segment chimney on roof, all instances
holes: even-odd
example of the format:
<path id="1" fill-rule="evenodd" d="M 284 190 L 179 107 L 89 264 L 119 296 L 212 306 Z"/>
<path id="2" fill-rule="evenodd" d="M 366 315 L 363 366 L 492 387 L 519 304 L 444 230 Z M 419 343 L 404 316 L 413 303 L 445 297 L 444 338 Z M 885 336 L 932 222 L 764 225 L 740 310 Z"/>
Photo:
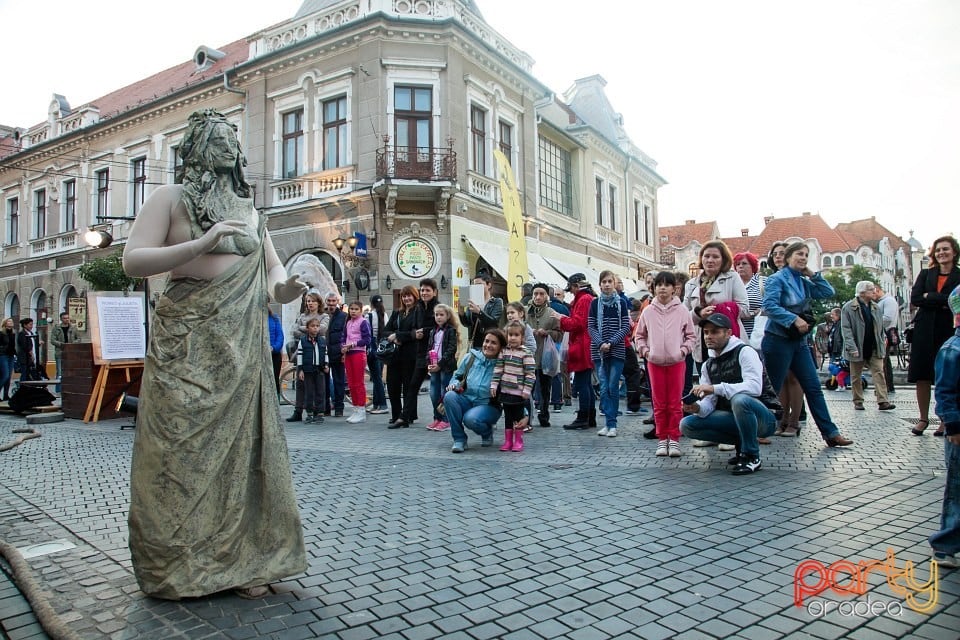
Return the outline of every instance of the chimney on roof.
<path id="1" fill-rule="evenodd" d="M 803 211 L 802 216 L 810 216 L 811 214 L 811 212 L 804 212 Z"/>
<path id="2" fill-rule="evenodd" d="M 771 215 L 763 218 L 764 222 L 765 226 L 766 225 L 773 221 L 775 216 Z"/>
<path id="3" fill-rule="evenodd" d="M 696 224 L 696 221 L 693 219 L 688 219 L 690 220 L 686 220 L 685 223 L 687 225 L 691 225 Z"/>
<path id="4" fill-rule="evenodd" d="M 742 228 L 741 231 L 741 236 L 744 237 L 748 237 L 749 235 L 749 229 L 747 228 Z"/>

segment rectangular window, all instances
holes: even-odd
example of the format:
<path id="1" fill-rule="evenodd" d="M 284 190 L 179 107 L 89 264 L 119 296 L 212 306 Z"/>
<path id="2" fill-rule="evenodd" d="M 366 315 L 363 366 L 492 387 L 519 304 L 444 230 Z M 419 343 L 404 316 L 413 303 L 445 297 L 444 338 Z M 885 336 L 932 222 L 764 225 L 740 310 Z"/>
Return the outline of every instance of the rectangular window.
<path id="1" fill-rule="evenodd" d="M 179 152 L 179 146 L 171 146 L 172 160 L 172 176 L 173 178 L 172 183 L 176 183 L 178 177 L 183 171 L 183 162 Z"/>
<path id="2" fill-rule="evenodd" d="M 146 176 L 146 158 L 140 158 L 132 161 L 133 191 L 132 213 L 137 216 L 145 200 Z"/>
<path id="3" fill-rule="evenodd" d="M 479 107 L 471 104 L 471 140 L 472 146 L 471 169 L 481 174 L 486 175 L 486 118 L 487 112 Z"/>
<path id="4" fill-rule="evenodd" d="M 540 186 L 540 204 L 565 215 L 572 215 L 572 157 L 570 152 L 544 137 L 540 136 L 538 141 L 539 151 L 539 166 L 538 171 Z"/>
<path id="5" fill-rule="evenodd" d="M 17 244 L 19 241 L 19 198 L 12 198 L 7 201 L 7 227 L 6 240 L 7 244 Z"/>
<path id="6" fill-rule="evenodd" d="M 47 202 L 45 189 L 41 189 L 34 192 L 34 211 L 33 238 L 43 238 L 46 234 L 46 224 Z"/>
<path id="7" fill-rule="evenodd" d="M 70 180 L 63 183 L 63 189 L 62 187 L 64 212 L 63 221 L 63 231 L 68 231 L 76 228 L 76 180 Z"/>
<path id="8" fill-rule="evenodd" d="M 431 126 L 432 110 L 432 87 L 398 86 L 395 89 L 394 103 L 395 107 L 395 135 L 396 159 L 398 163 L 407 163 L 409 168 L 413 164 L 430 164 L 432 160 L 432 130 Z"/>
<path id="9" fill-rule="evenodd" d="M 512 163 L 512 125 L 501 120 L 498 125 L 499 129 L 499 149 Z"/>
<path id="10" fill-rule="evenodd" d="M 96 214 L 98 218 L 108 216 L 109 204 L 109 169 L 103 169 L 95 173 L 96 178 L 97 192 Z"/>
<path id="11" fill-rule="evenodd" d="M 599 226 L 603 226 L 604 222 L 603 211 L 604 184 L 602 179 L 598 178 L 595 178 L 595 198 L 596 220 L 596 224 Z"/>
<path id="12" fill-rule="evenodd" d="M 643 242 L 648 245 L 652 244 L 652 235 L 650 213 L 650 207 L 644 203 L 643 208 Z"/>
<path id="13" fill-rule="evenodd" d="M 643 237 L 643 233 L 644 227 L 642 217 L 642 209 L 640 201 L 635 199 L 633 203 L 634 227 L 634 240 L 640 242 L 642 241 L 646 244 Z"/>
<path id="14" fill-rule="evenodd" d="M 343 96 L 334 99 L 323 101 L 323 114 L 324 169 L 329 169 L 346 166 L 347 150 L 347 98 Z"/>
<path id="15" fill-rule="evenodd" d="M 616 232 L 617 209 L 616 205 L 617 201 L 617 190 L 614 185 L 610 185 L 608 190 L 609 194 L 609 229 Z"/>
<path id="16" fill-rule="evenodd" d="M 286 179 L 294 178 L 299 175 L 303 141 L 303 109 L 291 112 L 282 115 L 282 177 Z"/>

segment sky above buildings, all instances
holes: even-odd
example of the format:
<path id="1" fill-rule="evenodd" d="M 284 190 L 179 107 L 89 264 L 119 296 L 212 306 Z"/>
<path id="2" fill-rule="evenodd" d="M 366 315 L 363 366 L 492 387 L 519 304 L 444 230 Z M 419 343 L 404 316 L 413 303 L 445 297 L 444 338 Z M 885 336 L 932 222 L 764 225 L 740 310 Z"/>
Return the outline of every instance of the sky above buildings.
<path id="1" fill-rule="evenodd" d="M 534 75 L 561 96 L 577 78 L 600 73 L 607 82 L 606 91 L 633 141 L 659 163 L 657 170 L 670 183 L 660 190 L 660 225 L 717 219 L 722 235 L 738 235 L 743 227 L 758 234 L 765 216 L 789 217 L 808 211 L 821 214 L 829 224 L 875 216 L 879 222 L 907 239 L 910 229 L 925 246 L 941 233 L 960 232 L 960 42 L 960 3 L 953 0 L 808 0 L 802 3 L 766 0 L 595 0 L 589 3 L 562 0 L 476 0 L 486 22 L 535 59 Z M 0 0 L 0 63 L 5 81 L 0 104 L 0 125 L 28 127 L 43 121 L 53 92 L 63 94 L 74 107 L 190 58 L 199 44 L 217 47 L 294 16 L 302 0 L 207 2 L 169 0 L 150 12 L 127 0 L 21 2 Z"/>

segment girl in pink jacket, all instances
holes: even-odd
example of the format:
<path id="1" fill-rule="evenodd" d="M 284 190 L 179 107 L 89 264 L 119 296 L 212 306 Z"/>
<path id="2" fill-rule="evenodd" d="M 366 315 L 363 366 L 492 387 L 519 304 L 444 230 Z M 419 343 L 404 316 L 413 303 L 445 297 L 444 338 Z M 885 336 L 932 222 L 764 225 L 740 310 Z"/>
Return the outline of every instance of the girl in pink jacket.
<path id="1" fill-rule="evenodd" d="M 681 399 L 684 380 L 685 359 L 695 346 L 695 329 L 689 312 L 677 296 L 677 284 L 674 274 L 670 272 L 660 272 L 654 280 L 655 297 L 639 317 L 634 337 L 634 342 L 637 353 L 646 360 L 651 389 L 657 437 L 659 441 L 656 456 L 678 457 L 682 454 L 679 446 L 680 424 L 682 416 Z"/>

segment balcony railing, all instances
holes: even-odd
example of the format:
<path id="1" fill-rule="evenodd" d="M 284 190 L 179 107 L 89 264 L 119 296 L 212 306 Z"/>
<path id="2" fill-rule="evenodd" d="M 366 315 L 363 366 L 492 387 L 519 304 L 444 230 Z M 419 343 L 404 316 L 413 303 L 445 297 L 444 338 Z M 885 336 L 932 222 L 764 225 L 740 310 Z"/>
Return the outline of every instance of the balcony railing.
<path id="1" fill-rule="evenodd" d="M 615 249 L 622 249 L 622 234 L 602 227 L 595 227 L 595 240 L 599 243 Z"/>
<path id="2" fill-rule="evenodd" d="M 633 252 L 637 257 L 651 261 L 654 261 L 654 248 L 651 246 L 638 241 L 633 241 Z"/>
<path id="3" fill-rule="evenodd" d="M 377 179 L 389 178 L 428 181 L 451 181 L 456 179 L 456 154 L 451 148 L 407 147 L 398 147 L 388 144 L 377 150 Z"/>
<path id="4" fill-rule="evenodd" d="M 468 188 L 471 195 L 499 206 L 501 201 L 499 181 L 473 172 L 468 172 Z"/>
<path id="5" fill-rule="evenodd" d="M 35 257 L 53 254 L 76 248 L 77 244 L 78 232 L 74 230 L 56 236 L 52 236 L 33 240 L 30 241 L 30 256 Z"/>
<path id="6" fill-rule="evenodd" d="M 354 167 L 350 166 L 332 169 L 322 172 L 297 177 L 293 179 L 274 182 L 271 185 L 274 206 L 289 205 L 316 198 L 323 198 L 352 188 L 354 181 Z"/>

